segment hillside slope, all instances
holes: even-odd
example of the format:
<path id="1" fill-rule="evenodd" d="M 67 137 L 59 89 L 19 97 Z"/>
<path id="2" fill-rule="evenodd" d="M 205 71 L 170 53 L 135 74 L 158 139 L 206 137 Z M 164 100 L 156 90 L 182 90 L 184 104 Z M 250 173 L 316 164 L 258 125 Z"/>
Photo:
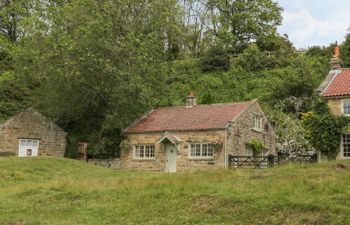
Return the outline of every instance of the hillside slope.
<path id="1" fill-rule="evenodd" d="M 350 224 L 350 162 L 330 163 L 315 165 L 289 165 L 268 170 L 202 171 L 172 174 L 116 171 L 98 167 L 81 162 L 67 159 L 43 158 L 10 158 L 0 160 L 0 224 Z"/>

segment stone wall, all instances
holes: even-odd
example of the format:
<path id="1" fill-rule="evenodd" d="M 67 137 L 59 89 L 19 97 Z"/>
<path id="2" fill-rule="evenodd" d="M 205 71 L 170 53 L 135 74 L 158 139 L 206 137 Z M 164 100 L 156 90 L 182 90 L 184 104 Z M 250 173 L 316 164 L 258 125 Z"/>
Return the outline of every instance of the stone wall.
<path id="1" fill-rule="evenodd" d="M 329 107 L 331 111 L 334 115 L 338 115 L 338 116 L 343 114 L 342 109 L 342 100 L 345 99 L 349 99 L 350 97 L 348 96 L 344 98 L 331 99 L 327 99 L 327 102 Z M 341 150 L 337 156 L 337 160 L 338 160 L 347 159 L 343 157 L 342 145 L 341 147 L 340 145 Z M 326 161 L 328 160 L 326 155 L 323 154 L 319 154 L 322 156 L 318 159 L 321 161 Z M 347 130 L 348 133 L 350 133 L 350 125 Z"/>
<path id="2" fill-rule="evenodd" d="M 17 155 L 19 146 L 19 139 L 35 139 L 39 140 L 39 144 L 38 155 L 43 155 L 52 156 L 63 157 L 65 152 L 66 146 L 66 133 L 60 128 L 54 124 L 49 121 L 39 113 L 31 109 L 29 109 L 13 117 L 9 120 L 0 126 L 0 156 L 9 155 Z"/>
<path id="3" fill-rule="evenodd" d="M 331 111 L 334 115 L 341 115 L 342 113 L 342 100 L 340 99 L 328 99 L 327 102 L 329 107 Z"/>
<path id="4" fill-rule="evenodd" d="M 277 153 L 276 147 L 277 137 L 273 129 L 270 125 L 267 118 L 261 108 L 259 103 L 255 103 L 251 108 L 238 119 L 230 125 L 227 140 L 227 154 L 238 155 L 246 155 L 246 146 L 249 141 L 253 139 L 256 139 L 263 143 L 267 150 L 266 154 L 271 154 L 276 155 Z M 260 131 L 254 130 L 254 117 L 255 115 L 263 117 L 262 118 L 263 129 Z"/>
<path id="5" fill-rule="evenodd" d="M 129 148 L 128 151 L 121 151 L 121 168 L 131 170 L 165 171 L 165 150 L 161 148 L 161 144 L 156 143 L 163 137 L 165 133 L 156 133 L 132 134 L 128 135 Z M 176 135 L 182 142 L 178 144 L 177 163 L 177 171 L 181 171 L 194 169 L 213 168 L 224 168 L 224 151 L 223 146 L 220 150 L 219 147 L 214 150 L 214 157 L 211 159 L 189 159 L 190 143 L 203 143 L 207 142 L 212 143 L 224 143 L 226 131 L 224 130 L 217 130 L 215 131 L 204 131 L 182 132 L 171 132 L 171 134 Z M 136 144 L 155 144 L 155 158 L 153 159 L 140 160 L 133 157 L 133 146 Z"/>
<path id="6" fill-rule="evenodd" d="M 120 159 L 118 158 L 114 158 L 116 159 L 89 159 L 88 162 L 89 163 L 99 166 L 105 167 L 113 169 L 120 169 Z"/>

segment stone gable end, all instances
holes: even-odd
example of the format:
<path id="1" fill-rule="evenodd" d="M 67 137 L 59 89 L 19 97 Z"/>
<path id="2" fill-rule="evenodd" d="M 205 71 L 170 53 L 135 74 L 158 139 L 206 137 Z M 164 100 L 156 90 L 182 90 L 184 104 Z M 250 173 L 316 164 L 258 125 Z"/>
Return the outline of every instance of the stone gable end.
<path id="1" fill-rule="evenodd" d="M 254 139 L 259 141 L 264 144 L 267 151 L 266 154 L 271 154 L 276 155 L 277 153 L 276 144 L 277 146 L 277 136 L 273 128 L 270 124 L 266 116 L 258 102 L 257 102 L 249 108 L 244 114 L 230 125 L 229 130 L 227 141 L 227 150 L 228 154 L 235 155 L 245 155 L 246 153 L 247 143 Z M 260 116 L 262 119 L 262 130 L 258 131 L 254 129 L 254 116 Z"/>
<path id="2" fill-rule="evenodd" d="M 64 156 L 66 147 L 66 139 L 67 133 L 55 124 L 51 122 L 39 113 L 32 109 L 28 109 L 16 115 L 0 126 L 0 157 L 3 156 L 11 155 L 15 156 L 18 155 L 19 143 L 19 139 L 34 139 L 39 141 L 38 155 L 42 155 L 62 157 Z"/>

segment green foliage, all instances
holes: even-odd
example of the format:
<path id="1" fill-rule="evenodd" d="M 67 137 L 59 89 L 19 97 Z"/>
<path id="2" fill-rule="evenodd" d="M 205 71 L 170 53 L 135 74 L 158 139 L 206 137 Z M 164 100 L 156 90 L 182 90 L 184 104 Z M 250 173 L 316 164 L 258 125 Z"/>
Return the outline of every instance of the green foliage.
<path id="1" fill-rule="evenodd" d="M 254 40 L 263 43 L 267 43 L 270 38 L 276 36 L 276 26 L 280 25 L 282 21 L 281 11 L 282 10 L 277 3 L 271 0 L 258 0 L 254 1 L 238 0 L 231 1 L 221 0 L 209 0 L 208 3 L 209 7 L 215 11 L 218 11 L 217 16 L 213 19 L 218 22 L 215 24 L 213 32 L 225 46 L 235 53 L 240 52 L 250 43 Z"/>
<path id="2" fill-rule="evenodd" d="M 247 144 L 248 146 L 252 151 L 254 156 L 258 156 L 259 155 L 266 149 L 263 143 L 260 141 L 256 139 L 254 139 L 250 140 Z"/>
<path id="3" fill-rule="evenodd" d="M 69 144 L 67 156 L 74 156 L 78 140 L 90 140 L 89 153 L 94 157 L 115 157 L 119 155 L 120 149 L 119 145 L 122 139 L 121 131 L 149 109 L 160 106 L 183 105 L 188 90 L 193 90 L 202 104 L 243 101 L 258 98 L 271 118 L 282 110 L 283 114 L 296 120 L 297 116 L 292 114 L 308 111 L 312 92 L 323 79 L 329 69 L 328 62 L 332 47 L 324 48 L 312 47 L 304 53 L 297 53 L 286 35 L 280 36 L 276 34 L 276 26 L 281 20 L 281 10 L 277 3 L 270 0 L 247 1 L 197 0 L 186 1 L 182 4 L 175 0 L 157 0 L 153 1 L 133 0 L 110 1 L 84 0 L 71 1 L 67 0 L 43 1 L 1 1 L 0 14 L 0 28 L 5 26 L 0 35 L 0 121 L 4 120 L 27 107 L 35 107 L 66 130 L 69 134 Z M 280 120 L 276 119 L 273 125 L 279 125 Z M 17 29 L 15 33 L 11 33 L 13 27 Z"/>
<path id="4" fill-rule="evenodd" d="M 212 46 L 210 49 L 205 52 L 201 58 L 201 60 L 200 65 L 203 72 L 218 71 L 227 71 L 230 67 L 230 57 L 228 53 L 222 48 L 218 46 Z"/>
<path id="5" fill-rule="evenodd" d="M 3 37 L 12 42 L 16 42 L 20 40 L 25 34 L 23 27 L 23 19 L 28 18 L 33 10 L 35 4 L 35 0 L 0 0 L 0 38 Z"/>
<path id="6" fill-rule="evenodd" d="M 345 40 L 343 44 L 341 46 L 341 57 L 343 61 L 343 65 L 345 68 L 349 68 L 350 66 L 350 33 L 348 33 L 345 38 Z"/>
<path id="7" fill-rule="evenodd" d="M 303 115 L 303 124 L 305 127 L 307 133 L 307 137 L 315 149 L 320 151 L 328 156 L 328 158 L 334 160 L 340 149 L 341 136 L 344 132 L 346 127 L 349 125 L 350 121 L 349 117 L 341 116 L 334 116 L 330 111 L 327 104 L 324 100 L 320 99 L 316 99 L 315 102 L 314 110 L 310 112 Z"/>

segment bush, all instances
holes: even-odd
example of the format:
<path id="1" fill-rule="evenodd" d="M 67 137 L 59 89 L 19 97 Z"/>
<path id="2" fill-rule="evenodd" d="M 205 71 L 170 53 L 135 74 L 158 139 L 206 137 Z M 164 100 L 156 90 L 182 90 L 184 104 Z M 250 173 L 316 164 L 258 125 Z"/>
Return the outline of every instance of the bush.
<path id="1" fill-rule="evenodd" d="M 223 48 L 216 46 L 212 46 L 209 50 L 205 52 L 201 58 L 200 62 L 200 66 L 203 72 L 218 71 L 225 71 L 229 70 L 230 66 L 230 56 Z"/>

